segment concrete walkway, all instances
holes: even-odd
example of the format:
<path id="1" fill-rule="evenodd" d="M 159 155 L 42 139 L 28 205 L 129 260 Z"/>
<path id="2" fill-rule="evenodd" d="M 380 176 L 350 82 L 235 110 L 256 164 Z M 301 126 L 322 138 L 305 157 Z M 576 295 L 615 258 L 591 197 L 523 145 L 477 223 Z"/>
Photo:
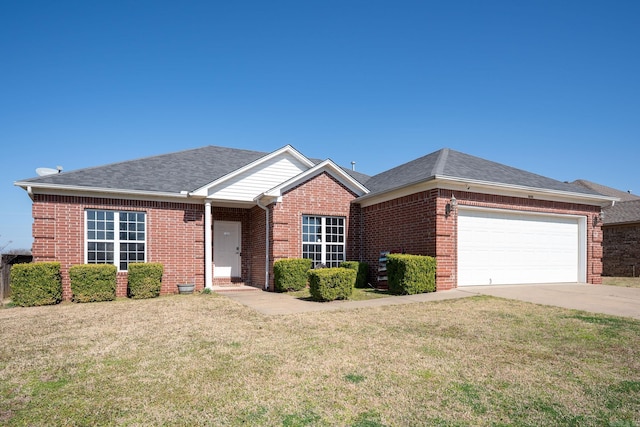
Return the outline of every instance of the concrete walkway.
<path id="1" fill-rule="evenodd" d="M 458 290 L 402 296 L 393 296 L 360 301 L 345 301 L 319 302 L 302 300 L 286 294 L 256 290 L 257 291 L 233 291 L 228 289 L 217 292 L 222 295 L 249 307 L 263 314 L 270 315 L 290 314 L 319 311 L 325 311 L 346 310 L 367 307 L 375 307 L 413 303 L 435 301 L 473 296 L 471 293 L 464 293 Z"/>
<path id="2" fill-rule="evenodd" d="M 230 289 L 216 290 L 221 294 L 266 315 L 290 314 L 319 311 L 345 310 L 368 307 L 374 307 L 462 298 L 477 295 L 486 295 L 529 302 L 539 304 L 640 319 L 640 288 L 628 288 L 613 286 L 581 284 L 537 284 L 528 285 L 476 286 L 438 292 L 406 296 L 396 296 L 360 301 L 337 301 L 321 303 L 301 300 L 285 294 L 252 290 L 235 290 Z"/>

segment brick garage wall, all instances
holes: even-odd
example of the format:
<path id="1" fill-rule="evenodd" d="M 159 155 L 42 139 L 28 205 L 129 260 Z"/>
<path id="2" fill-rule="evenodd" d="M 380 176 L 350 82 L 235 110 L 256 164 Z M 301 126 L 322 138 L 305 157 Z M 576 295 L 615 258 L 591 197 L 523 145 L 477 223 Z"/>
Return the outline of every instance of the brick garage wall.
<path id="1" fill-rule="evenodd" d="M 375 286 L 379 284 L 385 286 L 386 282 L 378 283 L 378 262 L 381 251 L 389 251 L 395 253 L 405 253 L 419 255 L 436 256 L 436 207 L 438 190 L 430 190 L 421 192 L 373 205 L 361 208 L 362 226 L 362 260 L 369 264 L 369 282 Z"/>
<path id="2" fill-rule="evenodd" d="M 625 225 L 608 225 L 603 228 L 603 275 L 607 276 L 630 277 L 640 277 L 640 224 L 627 224 Z"/>
<path id="3" fill-rule="evenodd" d="M 454 193 L 450 190 L 433 189 L 362 208 L 363 220 L 364 260 L 373 266 L 370 279 L 374 280 L 380 251 L 385 250 L 421 255 L 436 256 L 438 261 L 437 274 L 437 290 L 445 290 L 457 287 L 457 212 L 445 216 L 445 208 Z M 532 199 L 456 191 L 455 195 L 459 206 L 471 206 L 532 212 L 578 215 L 587 217 L 587 283 L 602 284 L 602 231 L 599 225 L 593 226 L 593 218 L 599 214 L 601 207 Z"/>
<path id="4" fill-rule="evenodd" d="M 273 290 L 273 262 L 286 258 L 300 258 L 302 254 L 302 215 L 337 216 L 345 217 L 345 230 L 347 234 L 345 243 L 349 242 L 350 225 L 351 201 L 357 196 L 329 174 L 325 172 L 314 177 L 286 192 L 282 197 L 282 201 L 271 205 L 272 219 L 270 226 L 271 230 L 270 281 L 269 287 Z"/>
<path id="5" fill-rule="evenodd" d="M 68 272 L 71 266 L 84 263 L 84 210 L 95 209 L 147 212 L 147 261 L 161 263 L 164 267 L 163 283 L 161 292 L 165 294 L 176 293 L 178 283 L 190 282 L 195 283 L 197 289 L 202 289 L 204 282 L 204 209 L 202 205 L 196 204 L 122 200 L 69 196 L 35 195 L 32 207 L 33 220 L 33 241 L 32 251 L 35 262 L 46 261 L 57 261 L 61 263 L 63 288 L 63 299 L 68 300 L 72 298 Z M 127 272 L 118 272 L 117 296 L 122 297 L 127 295 Z"/>

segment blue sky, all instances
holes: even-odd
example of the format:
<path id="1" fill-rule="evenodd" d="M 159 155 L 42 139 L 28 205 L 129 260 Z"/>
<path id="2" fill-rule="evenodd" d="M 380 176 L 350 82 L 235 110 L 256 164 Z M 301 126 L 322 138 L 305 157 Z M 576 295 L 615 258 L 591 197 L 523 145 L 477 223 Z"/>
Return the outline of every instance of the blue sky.
<path id="1" fill-rule="evenodd" d="M 65 171 L 209 145 L 271 151 L 290 143 L 309 158 L 329 158 L 346 167 L 355 160 L 357 170 L 371 175 L 445 147 L 568 182 L 580 178 L 640 194 L 638 163 L 640 152 L 640 3 L 636 1 L 405 1 L 351 0 L 293 1 L 52 1 L 6 0 L 0 3 L 0 138 L 3 162 L 0 171 L 0 248 L 18 249 L 31 247 L 31 201 L 13 182 L 35 176 L 35 168 L 63 166 Z"/>

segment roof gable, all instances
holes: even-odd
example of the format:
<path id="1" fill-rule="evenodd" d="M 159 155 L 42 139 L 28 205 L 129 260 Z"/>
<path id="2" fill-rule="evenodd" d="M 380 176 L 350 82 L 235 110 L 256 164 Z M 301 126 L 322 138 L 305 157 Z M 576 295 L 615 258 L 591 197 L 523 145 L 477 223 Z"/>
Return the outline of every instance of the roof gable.
<path id="1" fill-rule="evenodd" d="M 257 196 L 256 199 L 263 197 L 277 198 L 290 189 L 314 177 L 326 172 L 333 177 L 351 191 L 358 196 L 368 193 L 368 189 L 349 174 L 342 168 L 338 166 L 331 160 L 327 159 L 311 168 L 285 181 Z"/>
<path id="2" fill-rule="evenodd" d="M 249 202 L 253 202 L 258 195 L 312 167 L 313 163 L 290 146 L 286 146 L 222 177 L 193 192 L 192 195 L 206 197 L 210 199 Z"/>

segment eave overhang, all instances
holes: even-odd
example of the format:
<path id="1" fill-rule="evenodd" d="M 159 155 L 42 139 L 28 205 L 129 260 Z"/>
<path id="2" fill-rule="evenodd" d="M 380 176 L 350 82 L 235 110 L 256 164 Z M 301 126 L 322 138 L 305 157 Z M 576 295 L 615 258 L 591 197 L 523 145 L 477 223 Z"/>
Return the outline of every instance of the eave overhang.
<path id="1" fill-rule="evenodd" d="M 613 202 L 619 201 L 619 198 L 601 195 L 541 188 L 501 183 L 439 175 L 434 175 L 429 178 L 411 183 L 382 192 L 370 193 L 357 198 L 353 202 L 365 207 L 391 200 L 419 192 L 438 188 L 455 191 L 479 193 L 533 199 L 590 205 L 604 207 Z"/>
<path id="2" fill-rule="evenodd" d="M 35 194 L 88 197 L 110 198 L 123 199 L 146 200 L 178 201 L 189 203 L 201 203 L 193 198 L 191 193 L 185 190 L 178 193 L 172 192 L 159 192 L 140 190 L 120 189 L 96 187 L 76 186 L 53 184 L 24 181 L 18 181 L 13 184 L 22 188 L 32 197 Z"/>

